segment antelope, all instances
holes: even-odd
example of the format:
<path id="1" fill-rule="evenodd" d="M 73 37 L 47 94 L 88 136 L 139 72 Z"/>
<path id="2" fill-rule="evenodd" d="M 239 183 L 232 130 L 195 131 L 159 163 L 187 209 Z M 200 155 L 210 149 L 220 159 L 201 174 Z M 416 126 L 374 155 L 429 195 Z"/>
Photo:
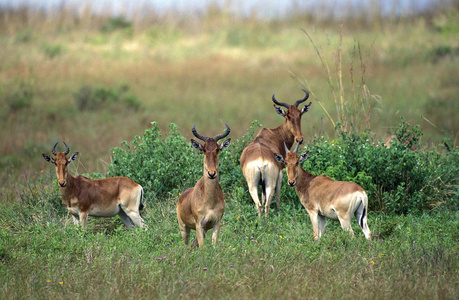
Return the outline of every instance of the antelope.
<path id="1" fill-rule="evenodd" d="M 144 206 L 141 202 L 143 195 L 143 188 L 138 184 L 129 178 L 125 177 L 114 177 L 96 180 L 92 180 L 80 175 L 74 178 L 68 171 L 67 165 L 76 159 L 79 154 L 78 151 L 66 158 L 70 151 L 68 145 L 64 142 L 66 148 L 66 152 L 56 152 L 57 143 L 53 146 L 52 151 L 54 158 L 44 153 L 42 154 L 45 160 L 55 165 L 58 182 L 62 196 L 62 204 L 66 206 L 71 215 L 73 216 L 74 224 L 79 224 L 81 219 L 82 228 L 86 229 L 87 219 L 88 215 L 96 217 L 111 217 L 118 214 L 124 223 L 128 228 L 134 225 L 144 228 L 144 223 L 139 212 Z"/>
<path id="2" fill-rule="evenodd" d="M 288 178 L 288 185 L 294 187 L 300 199 L 301 203 L 308 213 L 313 227 L 313 235 L 315 240 L 319 239 L 324 233 L 327 218 L 334 220 L 339 220 L 343 229 L 354 235 L 351 225 L 351 219 L 354 214 L 366 238 L 371 240 L 371 232 L 367 223 L 368 199 L 367 195 L 364 189 L 356 183 L 343 181 L 336 181 L 325 175 L 320 175 L 316 176 L 309 173 L 302 168 L 301 163 L 308 158 L 309 150 L 297 157 L 298 143 L 293 151 L 289 151 L 285 145 L 285 161 L 283 156 L 279 154 L 274 154 L 275 159 L 280 163 L 285 165 Z"/>
<path id="3" fill-rule="evenodd" d="M 304 142 L 301 130 L 301 116 L 310 109 L 311 102 L 305 106 L 300 110 L 297 106 L 308 99 L 309 95 L 308 91 L 303 90 L 306 94 L 304 98 L 298 100 L 292 105 L 276 101 L 274 93 L 272 99 L 276 112 L 285 118 L 284 122 L 278 127 L 273 129 L 262 128 L 251 143 L 244 149 L 240 158 L 240 162 L 243 173 L 248 185 L 249 192 L 256 206 L 259 218 L 262 214 L 262 205 L 265 204 L 265 217 L 269 216 L 268 215 L 275 188 L 276 194 L 277 211 L 279 212 L 280 206 L 280 190 L 282 182 L 282 173 L 283 165 L 275 160 L 273 154 L 278 153 L 285 155 L 285 151 L 283 145 L 284 140 L 289 148 L 293 145 L 294 141 L 300 143 Z M 258 186 L 260 183 L 262 187 L 262 201 L 261 204 L 258 195 Z M 285 112 L 280 106 L 287 108 Z"/>
<path id="4" fill-rule="evenodd" d="M 196 230 L 196 237 L 192 244 L 192 247 L 203 246 L 206 232 L 212 227 L 212 244 L 216 244 L 220 230 L 221 220 L 224 213 L 225 204 L 222 190 L 219 184 L 219 176 L 218 172 L 219 160 L 218 155 L 220 151 L 226 148 L 230 145 L 230 138 L 226 140 L 219 146 L 217 142 L 230 134 L 230 127 L 226 124 L 226 129 L 224 133 L 211 138 L 198 134 L 193 124 L 192 132 L 196 138 L 204 141 L 204 146 L 191 138 L 192 146 L 204 153 L 203 174 L 194 187 L 186 189 L 181 195 L 178 200 L 177 207 L 177 217 L 181 235 L 185 243 L 188 244 L 191 229 Z"/>

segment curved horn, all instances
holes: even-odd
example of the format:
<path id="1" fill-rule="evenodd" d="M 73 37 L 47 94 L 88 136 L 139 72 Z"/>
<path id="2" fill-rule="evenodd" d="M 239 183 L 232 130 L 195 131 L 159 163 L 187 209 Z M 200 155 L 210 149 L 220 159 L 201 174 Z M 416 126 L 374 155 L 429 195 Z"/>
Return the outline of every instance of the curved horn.
<path id="1" fill-rule="evenodd" d="M 286 103 L 282 102 L 278 102 L 275 98 L 275 94 L 273 94 L 272 97 L 272 101 L 276 104 L 280 106 L 282 106 L 288 109 L 289 109 L 290 105 Z"/>
<path id="2" fill-rule="evenodd" d="M 290 152 L 286 145 L 285 141 L 284 140 L 284 145 L 285 151 L 286 153 Z"/>
<path id="3" fill-rule="evenodd" d="M 55 149 L 58 143 L 57 141 L 56 143 L 52 149 L 52 153 L 55 155 L 57 155 L 57 153 Z"/>
<path id="4" fill-rule="evenodd" d="M 65 142 L 66 141 L 63 142 L 66 147 L 66 151 L 64 153 L 66 156 L 70 151 L 70 150 L 68 146 Z"/>
<path id="5" fill-rule="evenodd" d="M 309 92 L 307 90 L 303 89 L 302 89 L 306 94 L 304 98 L 297 100 L 294 104 L 297 108 L 299 104 L 305 101 L 309 98 Z"/>
<path id="6" fill-rule="evenodd" d="M 192 128 L 192 132 L 194 135 L 196 137 L 201 140 L 205 142 L 210 138 L 199 134 L 198 134 L 195 128 L 195 123 Z"/>
<path id="7" fill-rule="evenodd" d="M 295 149 L 294 148 L 293 152 L 297 153 L 299 145 L 299 143 L 297 143 Z"/>
<path id="8" fill-rule="evenodd" d="M 217 141 L 229 135 L 230 131 L 230 127 L 225 123 L 226 127 L 227 127 L 224 133 L 219 135 L 216 135 L 214 138 L 215 141 Z"/>

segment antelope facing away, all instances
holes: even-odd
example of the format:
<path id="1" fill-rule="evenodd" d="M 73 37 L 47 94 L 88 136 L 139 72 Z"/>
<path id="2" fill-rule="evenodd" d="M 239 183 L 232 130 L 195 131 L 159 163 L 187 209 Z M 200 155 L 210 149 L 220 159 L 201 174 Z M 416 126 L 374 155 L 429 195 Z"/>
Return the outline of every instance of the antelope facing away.
<path id="1" fill-rule="evenodd" d="M 198 244 L 203 247 L 205 234 L 212 227 L 212 243 L 215 244 L 218 239 L 222 217 L 224 213 L 225 204 L 222 190 L 219 184 L 219 176 L 218 172 L 219 160 L 218 155 L 220 151 L 226 148 L 230 145 L 230 139 L 225 140 L 221 145 L 217 144 L 218 140 L 226 137 L 230 132 L 230 127 L 226 124 L 227 129 L 224 133 L 211 138 L 198 134 L 193 124 L 192 132 L 195 137 L 205 142 L 203 146 L 197 141 L 191 139 L 192 146 L 204 153 L 203 171 L 203 175 L 198 181 L 195 186 L 184 191 L 178 199 L 177 208 L 177 215 L 180 231 L 185 244 L 188 244 L 191 229 L 196 230 L 196 237 L 192 245 L 193 248 Z"/>
<path id="2" fill-rule="evenodd" d="M 355 183 L 343 181 L 334 181 L 330 177 L 323 175 L 316 176 L 309 173 L 301 167 L 301 163 L 308 158 L 309 150 L 297 157 L 298 143 L 293 151 L 289 151 L 285 145 L 286 157 L 275 153 L 275 157 L 278 162 L 285 164 L 288 178 L 288 184 L 295 187 L 296 192 L 299 197 L 302 204 L 309 214 L 313 228 L 314 240 L 319 239 L 324 233 L 327 218 L 334 220 L 339 220 L 341 225 L 344 230 L 349 231 L 354 235 L 351 225 L 351 219 L 354 214 L 358 222 L 367 239 L 371 239 L 371 232 L 367 224 L 368 198 L 366 193 L 362 187 Z"/>
<path id="3" fill-rule="evenodd" d="M 299 143 L 303 143 L 303 138 L 301 130 L 301 116 L 310 109 L 311 103 L 307 104 L 301 110 L 297 107 L 309 97 L 308 91 L 303 90 L 306 94 L 304 98 L 297 100 L 292 106 L 286 103 L 278 102 L 273 94 L 272 99 L 276 111 L 285 118 L 284 122 L 278 127 L 273 129 L 262 128 L 254 139 L 244 150 L 240 158 L 240 162 L 243 173 L 248 185 L 249 192 L 257 208 L 259 218 L 262 213 L 262 205 L 265 204 L 265 216 L 268 216 L 269 210 L 275 189 L 276 191 L 277 212 L 280 208 L 280 191 L 282 180 L 282 173 L 283 165 L 275 160 L 274 153 L 278 153 L 285 155 L 283 143 L 286 142 L 288 149 L 292 146 L 295 140 Z M 258 194 L 258 186 L 260 183 L 262 187 L 262 202 L 260 202 Z M 285 112 L 280 106 L 287 108 Z"/>
<path id="4" fill-rule="evenodd" d="M 136 226 L 143 227 L 144 224 L 139 212 L 144 207 L 141 202 L 143 195 L 143 188 L 138 184 L 129 178 L 125 177 L 114 177 L 96 180 L 92 180 L 80 175 L 74 178 L 68 171 L 67 165 L 76 159 L 79 153 L 77 152 L 73 154 L 68 158 L 66 157 L 70 150 L 67 144 L 63 142 L 66 147 L 66 152 L 56 152 L 57 142 L 52 149 L 52 153 L 56 156 L 54 158 L 46 154 L 42 154 L 45 160 L 55 165 L 59 185 L 62 195 L 62 202 L 73 217 L 74 223 L 77 224 L 81 221 L 83 229 L 86 227 L 88 215 L 98 217 L 111 217 L 118 214 L 127 227 Z"/>

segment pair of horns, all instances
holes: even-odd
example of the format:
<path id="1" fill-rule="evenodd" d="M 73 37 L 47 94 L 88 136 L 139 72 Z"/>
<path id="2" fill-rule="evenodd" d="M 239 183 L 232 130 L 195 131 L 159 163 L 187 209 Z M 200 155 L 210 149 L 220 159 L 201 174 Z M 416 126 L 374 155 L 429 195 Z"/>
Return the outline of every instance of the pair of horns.
<path id="1" fill-rule="evenodd" d="M 229 135 L 230 131 L 230 127 L 225 123 L 226 127 L 227 127 L 224 133 L 222 134 L 217 135 L 213 138 L 216 142 L 217 141 Z M 192 132 L 196 138 L 197 138 L 205 142 L 209 139 L 211 138 L 198 134 L 195 128 L 195 125 L 193 125 Z"/>
<path id="2" fill-rule="evenodd" d="M 295 149 L 292 151 L 295 153 L 297 153 L 299 145 L 299 143 L 297 143 Z M 285 152 L 287 153 L 290 152 L 285 143 L 284 141 Z"/>
<path id="3" fill-rule="evenodd" d="M 68 146 L 65 142 L 65 141 L 63 142 L 66 147 L 66 151 L 64 153 L 66 156 L 70 151 L 70 150 Z M 57 153 L 55 149 L 58 144 L 58 142 L 56 142 L 56 143 L 52 149 L 52 153 L 55 155 L 57 155 Z"/>
<path id="4" fill-rule="evenodd" d="M 294 104 L 295 107 L 298 107 L 299 104 L 305 101 L 309 98 L 309 92 L 307 90 L 303 89 L 302 89 L 306 94 L 304 98 L 297 100 Z M 282 102 L 278 102 L 275 98 L 275 95 L 273 93 L 272 100 L 276 105 L 282 106 L 288 109 L 289 109 L 290 105 L 287 103 Z"/>

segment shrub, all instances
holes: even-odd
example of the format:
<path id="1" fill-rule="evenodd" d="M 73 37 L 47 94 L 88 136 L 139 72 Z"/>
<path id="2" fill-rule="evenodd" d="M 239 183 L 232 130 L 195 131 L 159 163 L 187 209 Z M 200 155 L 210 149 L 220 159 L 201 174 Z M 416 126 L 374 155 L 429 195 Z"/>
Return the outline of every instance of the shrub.
<path id="1" fill-rule="evenodd" d="M 122 16 L 118 16 L 118 17 L 109 18 L 101 27 L 101 31 L 105 33 L 108 33 L 113 32 L 118 30 L 122 30 L 129 33 L 131 31 L 132 27 L 132 23 L 128 21 Z"/>
<path id="2" fill-rule="evenodd" d="M 152 128 L 146 129 L 143 136 L 135 136 L 134 140 L 129 143 L 123 140 L 122 147 L 116 147 L 112 149 L 113 153 L 112 159 L 107 176 L 125 176 L 129 177 L 143 186 L 145 191 L 145 195 L 147 199 L 157 199 L 163 197 L 169 193 L 176 194 L 185 187 L 189 187 L 193 186 L 199 177 L 202 167 L 202 157 L 196 153 L 191 146 L 180 133 L 176 124 L 169 124 L 170 131 L 163 140 L 157 122 L 152 122 Z"/>
<path id="3" fill-rule="evenodd" d="M 457 207 L 457 195 L 458 179 L 456 175 L 459 171 L 459 159 L 457 150 L 447 153 L 420 150 L 416 152 L 410 149 L 418 146 L 419 138 L 422 134 L 417 125 L 412 128 L 403 120 L 396 132 L 397 137 L 388 149 L 381 143 L 375 143 L 370 132 L 356 134 L 340 133 L 338 138 L 332 141 L 323 137 L 316 139 L 307 147 L 310 152 L 309 159 L 303 163 L 306 170 L 316 175 L 322 174 L 327 175 L 336 180 L 352 181 L 361 185 L 368 192 L 370 210 L 401 214 L 423 211 L 443 206 L 451 208 Z"/>
<path id="4" fill-rule="evenodd" d="M 169 193 L 177 195 L 185 189 L 193 186 L 202 175 L 203 155 L 194 149 L 191 145 L 180 133 L 177 125 L 171 123 L 169 126 L 170 130 L 163 140 L 157 122 L 152 122 L 152 128 L 145 130 L 143 136 L 136 136 L 132 142 L 123 142 L 121 147 L 113 147 L 113 155 L 107 176 L 128 176 L 143 186 L 146 192 L 146 197 L 157 199 Z M 220 184 L 225 192 L 246 184 L 239 164 L 239 158 L 246 145 L 253 139 L 255 128 L 259 123 L 255 121 L 244 136 L 231 144 L 229 149 L 227 149 L 220 154 Z"/>
<path id="5" fill-rule="evenodd" d="M 25 83 L 21 82 L 18 88 L 14 90 L 9 92 L 6 96 L 6 102 L 11 110 L 13 111 L 17 111 L 30 107 L 32 104 L 32 100 L 34 95 L 31 87 Z"/>
<path id="6" fill-rule="evenodd" d="M 86 85 L 80 88 L 79 91 L 74 94 L 75 103 L 77 107 L 80 111 L 89 110 L 96 110 L 104 108 L 113 106 L 117 104 L 122 105 L 135 110 L 139 109 L 141 106 L 139 99 L 134 94 L 128 93 L 129 87 L 126 85 L 122 85 L 116 89 L 101 87 L 94 87 Z"/>
<path id="7" fill-rule="evenodd" d="M 43 50 L 47 57 L 51 58 L 51 59 L 59 55 L 63 52 L 63 47 L 60 45 L 51 45 L 47 44 L 43 46 Z"/>
<path id="8" fill-rule="evenodd" d="M 19 32 L 18 32 L 14 40 L 16 44 L 17 43 L 27 43 L 33 40 L 34 39 L 34 35 L 32 31 L 29 29 L 25 29 Z"/>
<path id="9" fill-rule="evenodd" d="M 422 134 L 416 125 L 412 129 L 403 120 L 397 132 L 397 138 L 388 149 L 381 143 L 374 143 L 372 133 L 368 131 L 360 134 L 350 134 L 342 131 L 334 141 L 324 137 L 317 138 L 304 148 L 310 151 L 309 159 L 302 164 L 308 172 L 316 175 L 325 174 L 336 180 L 352 181 L 360 184 L 369 194 L 369 210 L 399 214 L 411 213 L 441 208 L 457 210 L 459 206 L 459 198 L 458 194 L 459 152 L 456 148 L 447 152 L 427 151 L 423 150 L 411 151 L 412 144 L 405 144 L 405 137 L 410 136 L 410 141 L 418 145 L 418 137 Z M 108 176 L 128 176 L 144 187 L 146 198 L 157 201 L 168 194 L 176 196 L 185 189 L 194 186 L 202 174 L 202 154 L 192 148 L 189 142 L 180 134 L 177 125 L 169 124 L 170 132 L 162 139 L 157 122 L 152 122 L 152 128 L 145 130 L 143 136 L 136 136 L 132 142 L 123 142 L 121 147 L 113 148 L 113 160 L 109 168 Z M 220 184 L 225 194 L 232 194 L 231 198 L 251 202 L 239 162 L 242 151 L 255 136 L 255 128 L 261 125 L 255 120 L 245 135 L 231 144 L 230 148 L 220 153 Z M 282 189 L 282 200 L 299 207 L 298 198 L 293 188 L 287 186 L 285 175 Z"/>

